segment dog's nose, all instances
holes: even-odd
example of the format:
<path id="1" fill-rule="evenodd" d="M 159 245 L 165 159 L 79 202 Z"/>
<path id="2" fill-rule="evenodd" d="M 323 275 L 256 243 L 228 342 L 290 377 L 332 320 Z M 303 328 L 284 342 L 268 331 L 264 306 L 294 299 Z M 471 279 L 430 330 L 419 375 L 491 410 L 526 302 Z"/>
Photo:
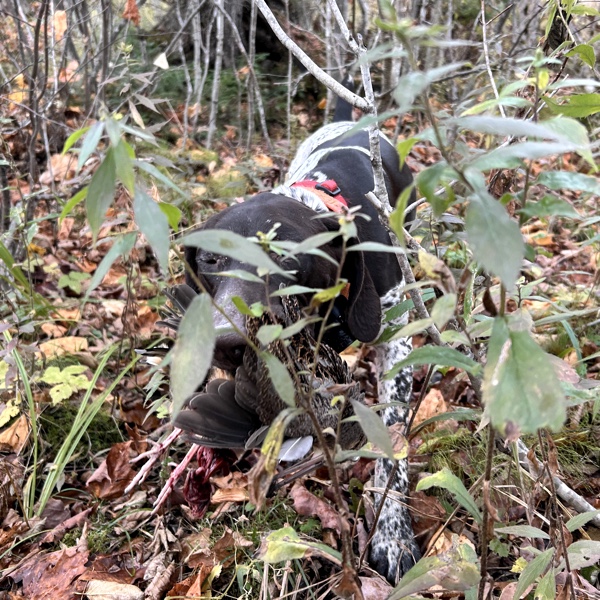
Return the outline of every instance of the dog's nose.
<path id="1" fill-rule="evenodd" d="M 246 347 L 246 343 L 243 337 L 236 333 L 227 333 L 217 337 L 213 358 L 213 363 L 216 367 L 230 371 L 232 371 L 242 364 L 244 352 Z"/>

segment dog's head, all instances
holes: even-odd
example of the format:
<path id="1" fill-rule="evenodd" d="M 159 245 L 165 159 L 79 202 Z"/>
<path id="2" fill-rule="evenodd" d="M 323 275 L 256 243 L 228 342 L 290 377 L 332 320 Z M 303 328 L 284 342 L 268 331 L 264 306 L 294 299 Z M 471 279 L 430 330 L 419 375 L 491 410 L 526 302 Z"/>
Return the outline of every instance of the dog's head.
<path id="1" fill-rule="evenodd" d="M 245 319 L 236 308 L 232 300 L 236 295 L 249 305 L 258 302 L 271 306 L 276 315 L 280 306 L 277 296 L 269 295 L 283 285 L 297 284 L 311 288 L 330 288 L 337 282 L 338 269 L 335 263 L 315 254 L 300 254 L 294 257 L 282 257 L 272 254 L 271 258 L 287 271 L 294 271 L 295 281 L 276 274 L 269 275 L 268 285 L 220 274 L 235 269 L 256 273 L 255 268 L 239 260 L 205 251 L 201 248 L 186 247 L 186 260 L 204 288 L 208 291 L 227 316 L 215 311 L 215 327 L 228 327 L 232 321 L 242 333 L 245 329 Z M 336 218 L 315 218 L 315 213 L 298 201 L 271 193 L 260 193 L 244 203 L 234 205 L 208 219 L 200 228 L 231 231 L 245 237 L 255 236 L 260 232 L 267 234 L 277 223 L 276 240 L 301 242 L 316 234 L 339 229 Z M 345 336 L 367 342 L 375 339 L 380 330 L 381 311 L 379 298 L 360 252 L 348 252 L 340 275 L 349 282 L 348 300 L 342 299 L 336 307 L 339 321 L 343 323 Z M 232 332 L 218 336 L 214 359 L 214 363 L 221 368 L 231 369 L 241 363 L 245 344 L 244 337 Z M 338 237 L 320 248 L 338 264 L 343 254 L 342 237 Z M 187 281 L 194 289 L 199 290 L 193 277 L 188 274 Z M 299 297 L 301 304 L 308 305 L 311 295 Z"/>

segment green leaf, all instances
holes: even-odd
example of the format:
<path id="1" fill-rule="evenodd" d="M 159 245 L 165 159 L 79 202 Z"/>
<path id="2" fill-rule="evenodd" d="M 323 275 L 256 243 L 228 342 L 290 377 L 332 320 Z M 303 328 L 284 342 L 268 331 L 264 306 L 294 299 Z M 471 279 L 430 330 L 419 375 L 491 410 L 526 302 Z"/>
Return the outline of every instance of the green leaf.
<path id="1" fill-rule="evenodd" d="M 402 168 L 405 162 L 407 157 L 414 146 L 418 141 L 416 137 L 412 137 L 399 141 L 396 146 L 397 151 L 400 157 L 400 168 Z"/>
<path id="2" fill-rule="evenodd" d="M 512 290 L 520 272 L 525 250 L 523 239 L 518 224 L 509 217 L 504 207 L 487 193 L 481 192 L 470 201 L 465 220 L 467 234 L 473 253 L 477 260 L 484 268 L 500 278 L 508 291 Z"/>
<path id="3" fill-rule="evenodd" d="M 108 272 L 113 263 L 119 258 L 124 257 L 129 253 L 134 246 L 137 236 L 136 232 L 130 232 L 120 236 L 116 237 L 110 249 L 106 254 L 98 266 L 91 280 L 86 292 L 86 301 L 91 291 L 97 287 L 102 281 Z"/>
<path id="4" fill-rule="evenodd" d="M 547 195 L 537 202 L 528 202 L 524 208 L 518 210 L 518 213 L 524 215 L 528 218 L 543 218 L 553 216 L 562 216 L 577 219 L 581 219 L 581 217 L 569 202 L 552 195 Z"/>
<path id="5" fill-rule="evenodd" d="M 482 521 L 482 516 L 474 500 L 465 487 L 461 480 L 457 477 L 446 467 L 434 474 L 421 479 L 418 484 L 416 490 L 419 491 L 430 489 L 432 487 L 440 487 L 447 490 L 455 497 L 456 501 L 468 511 L 480 525 Z"/>
<path id="6" fill-rule="evenodd" d="M 80 190 L 73 196 L 67 201 L 62 210 L 59 219 L 60 223 L 73 209 L 73 208 L 87 197 L 89 186 L 86 186 Z"/>
<path id="7" fill-rule="evenodd" d="M 413 71 L 401 77 L 398 82 L 398 85 L 393 95 L 398 105 L 398 109 L 400 113 L 406 112 L 413 104 L 415 100 L 430 84 L 454 71 L 459 69 L 467 63 L 461 62 L 459 63 L 453 63 L 426 71 Z"/>
<path id="8" fill-rule="evenodd" d="M 434 324 L 433 318 L 424 318 L 411 321 L 400 329 L 392 329 L 393 334 L 386 341 L 394 339 L 411 337 L 425 330 Z"/>
<path id="9" fill-rule="evenodd" d="M 341 282 L 341 283 L 326 289 L 318 291 L 312 296 L 311 300 L 311 304 L 316 305 L 322 304 L 326 302 L 330 301 L 337 297 L 343 291 L 346 286 L 346 282 Z"/>
<path id="10" fill-rule="evenodd" d="M 589 511 L 576 515 L 570 519 L 565 525 L 569 532 L 573 532 L 582 527 L 591 520 L 597 517 L 600 513 L 600 509 L 596 510 Z"/>
<path id="11" fill-rule="evenodd" d="M 294 256 L 299 254 L 308 253 L 324 245 L 329 243 L 340 235 L 339 231 L 327 231 L 312 236 L 300 242 L 291 242 L 287 243 L 283 240 L 277 242 L 277 244 L 289 251 L 290 255 Z"/>
<path id="12" fill-rule="evenodd" d="M 237 296 L 232 296 L 232 302 L 237 309 L 242 315 L 248 316 L 259 317 L 262 311 L 257 315 L 247 304 L 241 297 Z"/>
<path id="13" fill-rule="evenodd" d="M 168 222 L 170 226 L 174 231 L 178 231 L 180 220 L 181 222 L 182 213 L 180 209 L 172 204 L 164 202 L 159 202 L 158 205 L 161 211 L 167 216 Z"/>
<path id="14" fill-rule="evenodd" d="M 99 230 L 105 217 L 107 211 L 114 199 L 116 184 L 116 165 L 113 150 L 109 148 L 104 160 L 93 176 L 89 186 L 86 201 L 86 207 L 88 218 L 95 242 Z"/>
<path id="15" fill-rule="evenodd" d="M 290 407 L 296 407 L 295 394 L 295 387 L 292 379 L 285 365 L 275 356 L 267 352 L 260 352 L 259 356 L 266 363 L 271 381 L 275 390 L 283 402 Z"/>
<path id="16" fill-rule="evenodd" d="M 549 535 L 541 529 L 527 525 L 517 525 L 513 526 L 499 527 L 494 529 L 495 533 L 498 533 L 506 535 L 513 535 L 521 537 L 545 539 L 550 539 Z"/>
<path id="17" fill-rule="evenodd" d="M 104 130 L 104 122 L 100 121 L 96 121 L 89 129 L 83 141 L 79 154 L 77 169 L 79 171 L 85 163 L 92 153 L 96 151 Z"/>
<path id="18" fill-rule="evenodd" d="M 301 539 L 292 527 L 288 526 L 281 529 L 271 532 L 266 538 L 259 551 L 260 559 L 269 564 L 301 559 L 316 555 L 324 557 L 339 565 L 341 564 L 342 556 L 339 552 L 322 543 L 310 542 Z"/>
<path id="19" fill-rule="evenodd" d="M 363 430 L 369 442 L 376 446 L 390 459 L 394 459 L 394 448 L 387 428 L 380 417 L 370 408 L 358 401 L 351 400 L 354 411 Z"/>
<path id="20" fill-rule="evenodd" d="M 535 138 L 554 141 L 558 142 L 569 141 L 567 137 L 547 126 L 546 122 L 537 123 L 532 121 L 526 121 L 518 119 L 489 116 L 470 116 L 450 120 L 450 123 L 470 130 L 493 135 Z"/>
<path id="21" fill-rule="evenodd" d="M 567 144 L 572 144 L 575 146 L 574 151 L 581 156 L 592 166 L 593 170 L 598 170 L 592 154 L 590 141 L 586 127 L 578 120 L 566 117 L 556 117 L 545 121 L 544 122 L 545 127 L 553 130 L 567 140 Z"/>
<path id="22" fill-rule="evenodd" d="M 134 193 L 135 177 L 133 168 L 132 155 L 134 156 L 133 150 L 125 140 L 121 139 L 118 144 L 114 147 L 114 152 L 116 168 L 116 175 L 131 195 L 135 194 Z"/>
<path id="23" fill-rule="evenodd" d="M 451 550 L 445 553 L 435 556 L 423 558 L 403 576 L 399 584 L 387 600 L 400 600 L 406 598 L 422 598 L 414 595 L 434 587 L 455 592 L 465 592 L 465 598 L 470 598 L 469 594 L 478 584 L 480 577 L 477 557 L 467 544 L 457 545 L 456 536 L 453 536 L 453 546 Z"/>
<path id="24" fill-rule="evenodd" d="M 546 156 L 563 154 L 567 152 L 578 151 L 579 147 L 573 143 L 549 142 L 523 142 L 497 148 L 480 156 L 471 162 L 470 168 L 480 171 L 485 171 L 493 169 L 512 169 L 520 166 L 525 159 L 535 160 Z"/>
<path id="25" fill-rule="evenodd" d="M 544 171 L 537 177 L 537 182 L 553 190 L 558 190 L 565 189 L 577 191 L 581 191 L 593 194 L 600 195 L 600 182 L 597 177 L 592 177 L 581 173 L 566 171 Z"/>
<path id="26" fill-rule="evenodd" d="M 578 55 L 584 63 L 586 63 L 589 67 L 593 68 L 596 62 L 596 58 L 594 49 L 591 45 L 587 44 L 579 44 L 566 53 L 566 56 L 570 57 Z"/>
<path id="27" fill-rule="evenodd" d="M 231 231 L 215 229 L 196 231 L 182 237 L 180 242 L 187 246 L 200 247 L 208 251 L 227 256 L 264 270 L 291 278 L 291 276 L 272 260 L 262 249 L 259 245 Z"/>
<path id="28" fill-rule="evenodd" d="M 183 191 L 170 179 L 152 164 L 147 162 L 135 159 L 133 162 L 133 165 L 158 180 L 172 189 L 182 196 L 187 198 L 187 194 Z"/>
<path id="29" fill-rule="evenodd" d="M 466 110 L 460 115 L 463 117 L 479 114 L 497 106 L 524 107 L 532 106 L 532 103 L 528 100 L 524 98 L 513 96 L 509 96 L 507 97 L 502 97 L 490 99 L 477 104 Z"/>
<path id="30" fill-rule="evenodd" d="M 414 184 L 412 184 L 403 190 L 398 199 L 394 208 L 389 217 L 389 224 L 392 230 L 396 235 L 400 244 L 404 244 L 404 235 L 403 230 L 405 219 L 405 212 L 410 198 L 414 188 Z"/>
<path id="31" fill-rule="evenodd" d="M 519 578 L 513 597 L 516 598 L 521 598 L 529 586 L 534 584 L 537 579 L 547 568 L 551 563 L 555 550 L 550 548 L 533 559 L 522 572 Z"/>
<path id="32" fill-rule="evenodd" d="M 62 155 L 66 154 L 71 147 L 85 134 L 89 131 L 90 127 L 84 127 L 78 130 L 77 130 L 70 135 L 65 142 L 62 152 Z"/>
<path id="33" fill-rule="evenodd" d="M 549 97 L 545 96 L 544 100 L 554 113 L 576 118 L 583 118 L 600 112 L 600 94 L 596 93 L 589 94 L 574 94 L 563 97 L 563 102 L 560 104 Z"/>
<path id="34" fill-rule="evenodd" d="M 400 370 L 406 366 L 413 365 L 433 365 L 453 367 L 459 368 L 476 375 L 481 371 L 481 365 L 456 350 L 446 347 L 428 345 L 412 350 L 408 357 L 395 364 L 389 372 L 385 375 L 385 379 L 389 379 L 396 375 Z"/>
<path id="35" fill-rule="evenodd" d="M 505 319 L 499 317 L 495 319 L 489 346 L 487 363 L 484 371 L 483 392 L 485 411 L 494 426 L 503 431 L 509 423 L 523 433 L 533 433 L 543 426 L 558 431 L 566 417 L 566 405 L 563 393 L 553 367 L 547 355 L 533 339 L 528 331 L 516 322 L 517 315 L 511 321 L 511 329 Z"/>
<path id="36" fill-rule="evenodd" d="M 429 203 L 433 207 L 435 216 L 439 216 L 446 208 L 445 203 L 442 199 L 437 197 L 435 193 L 442 180 L 448 181 L 455 173 L 453 169 L 449 167 L 445 161 L 440 161 L 418 173 L 416 180 L 417 187 L 422 195 L 426 198 Z"/>
<path id="37" fill-rule="evenodd" d="M 264 346 L 266 346 L 277 339 L 279 339 L 283 331 L 283 326 L 279 324 L 271 325 L 267 324 L 261 326 L 257 332 L 256 336 L 259 342 Z"/>
<path id="38" fill-rule="evenodd" d="M 31 291 L 28 279 L 24 274 L 21 268 L 15 264 L 14 258 L 6 246 L 0 241 L 0 259 L 4 264 L 5 268 L 7 268 L 13 277 L 30 293 Z"/>
<path id="39" fill-rule="evenodd" d="M 200 294 L 195 297 L 182 318 L 178 330 L 178 335 L 174 347 L 173 360 L 171 366 L 171 386 L 173 398 L 172 419 L 179 413 L 187 399 L 194 393 L 204 380 L 211 365 L 215 343 L 215 331 L 213 322 L 211 298 L 206 294 Z"/>
<path id="40" fill-rule="evenodd" d="M 431 311 L 431 316 L 433 319 L 436 326 L 441 329 L 453 318 L 455 311 L 457 299 L 456 294 L 450 293 L 451 294 L 446 294 L 438 299 L 435 303 Z"/>
<path id="41" fill-rule="evenodd" d="M 83 374 L 88 368 L 83 365 L 71 365 L 61 371 L 58 367 L 48 367 L 42 376 L 40 380 L 52 386 L 50 390 L 53 405 L 56 405 L 69 398 L 75 393 L 80 390 L 87 389 L 90 384 L 88 378 Z"/>
<path id="42" fill-rule="evenodd" d="M 110 143 L 113 148 L 117 146 L 121 140 L 122 128 L 121 130 L 120 124 L 117 120 L 111 117 L 107 117 L 105 120 L 105 126 L 109 139 Z"/>
<path id="43" fill-rule="evenodd" d="M 284 287 L 274 291 L 270 295 L 275 297 L 282 296 L 289 296 L 299 294 L 314 293 L 322 290 L 318 288 L 314 288 L 300 285 L 292 285 L 290 286 Z M 259 279 L 259 282 L 264 283 L 263 281 Z"/>
<path id="44" fill-rule="evenodd" d="M 572 543 L 568 548 L 568 552 L 570 568 L 574 571 L 593 565 L 597 565 L 600 561 L 600 541 L 590 540 L 580 540 Z M 564 568 L 564 558 L 560 563 L 559 568 Z"/>
<path id="45" fill-rule="evenodd" d="M 554 570 L 550 569 L 540 580 L 534 594 L 534 600 L 554 600 L 556 597 L 556 584 Z"/>
<path id="46" fill-rule="evenodd" d="M 135 221 L 140 230 L 144 235 L 155 253 L 163 274 L 168 272 L 168 259 L 170 243 L 169 230 L 169 224 L 166 216 L 157 203 L 142 189 L 136 187 L 133 204 Z"/>
<path id="47" fill-rule="evenodd" d="M 362 242 L 348 247 L 347 250 L 349 252 L 361 251 L 362 252 L 383 252 L 388 253 L 403 254 L 405 253 L 404 249 L 397 246 L 390 246 L 390 245 L 378 242 Z"/>

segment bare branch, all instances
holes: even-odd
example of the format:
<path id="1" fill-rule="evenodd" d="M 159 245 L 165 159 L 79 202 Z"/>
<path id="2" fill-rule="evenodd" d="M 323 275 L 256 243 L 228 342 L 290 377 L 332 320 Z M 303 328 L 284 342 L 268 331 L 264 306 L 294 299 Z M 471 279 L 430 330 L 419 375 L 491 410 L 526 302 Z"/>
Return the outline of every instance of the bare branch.
<path id="1" fill-rule="evenodd" d="M 368 113 L 371 113 L 371 107 L 367 101 L 349 90 L 326 73 L 298 46 L 289 37 L 280 26 L 276 18 L 264 0 L 254 0 L 257 6 L 279 40 L 304 66 L 315 78 L 341 98 L 354 106 Z"/>

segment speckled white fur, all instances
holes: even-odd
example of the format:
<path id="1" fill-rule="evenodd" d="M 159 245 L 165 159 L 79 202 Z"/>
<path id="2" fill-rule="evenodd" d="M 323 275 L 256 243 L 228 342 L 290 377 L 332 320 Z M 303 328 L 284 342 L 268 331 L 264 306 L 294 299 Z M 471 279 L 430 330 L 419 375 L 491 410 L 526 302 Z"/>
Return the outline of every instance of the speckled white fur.
<path id="1" fill-rule="evenodd" d="M 411 568 L 421 555 L 415 541 L 410 516 L 406 502 L 408 487 L 408 465 L 407 458 L 399 461 L 397 470 L 389 488 L 391 492 L 386 499 L 372 539 L 370 551 L 370 564 L 393 584 L 397 583 L 404 573 Z M 397 363 L 408 356 L 412 349 L 411 339 L 399 338 L 376 346 L 379 402 L 383 404 L 392 403 L 400 403 L 394 406 L 387 406 L 382 412 L 381 416 L 385 425 L 389 427 L 397 423 L 407 424 L 412 386 L 412 367 L 403 368 L 393 379 L 384 379 L 384 375 Z M 393 461 L 386 459 L 376 460 L 373 482 L 375 488 L 385 489 L 393 469 Z M 401 301 L 404 283 L 385 294 L 381 300 L 383 314 Z M 390 323 L 394 325 L 402 325 L 408 323 L 408 315 L 406 314 Z M 381 502 L 381 494 L 376 494 L 374 505 L 377 510 Z"/>

